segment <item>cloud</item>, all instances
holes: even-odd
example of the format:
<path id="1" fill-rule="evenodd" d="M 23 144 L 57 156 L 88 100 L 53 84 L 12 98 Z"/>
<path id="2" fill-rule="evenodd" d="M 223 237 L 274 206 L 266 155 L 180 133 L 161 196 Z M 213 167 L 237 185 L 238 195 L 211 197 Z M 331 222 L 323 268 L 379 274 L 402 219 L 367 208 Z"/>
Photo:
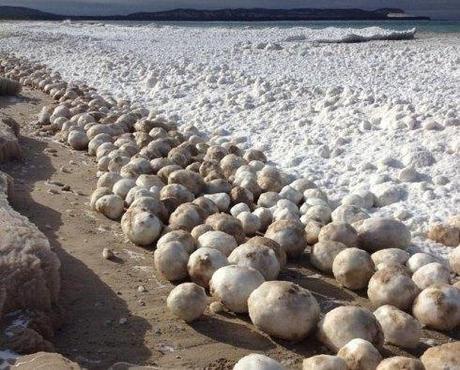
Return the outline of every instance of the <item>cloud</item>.
<path id="1" fill-rule="evenodd" d="M 388 7 L 401 8 L 415 15 L 428 15 L 439 18 L 453 18 L 460 19 L 460 9 L 459 0 L 286 0 L 282 1 L 278 0 L 163 0 L 82 0 L 78 1 L 72 0 L 0 0 L 0 5 L 26 6 L 42 10 L 66 14 L 126 14 L 139 11 L 154 11 L 178 8 L 204 8 L 208 9 L 250 7 L 283 8 L 300 8 L 304 7 L 321 8 L 353 8 L 372 9 Z"/>

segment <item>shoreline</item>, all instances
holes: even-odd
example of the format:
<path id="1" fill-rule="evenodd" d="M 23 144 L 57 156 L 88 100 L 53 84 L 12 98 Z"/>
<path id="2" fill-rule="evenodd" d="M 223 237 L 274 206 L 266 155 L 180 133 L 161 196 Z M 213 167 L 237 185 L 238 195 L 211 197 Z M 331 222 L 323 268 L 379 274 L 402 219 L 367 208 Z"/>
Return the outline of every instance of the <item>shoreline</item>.
<path id="1" fill-rule="evenodd" d="M 324 287 L 321 281 L 315 282 L 316 277 L 314 277 L 315 273 L 315 270 L 311 270 L 306 274 L 307 276 L 303 274 L 307 269 L 302 265 L 306 262 L 302 260 L 298 265 L 297 261 L 294 265 L 298 266 L 289 266 L 291 267 L 285 274 L 280 277 L 284 279 L 298 281 L 298 276 L 295 274 L 299 273 L 301 281 L 307 280 L 307 284 L 309 288 L 316 289 L 319 294 L 321 294 Z M 306 356 L 308 351 L 308 355 L 311 355 L 310 351 L 311 349 L 301 351 L 299 356 L 298 354 L 294 355 L 290 354 L 286 354 L 286 349 L 281 349 L 283 346 L 276 345 L 269 341 L 269 342 L 273 344 L 269 344 L 266 342 L 266 338 L 259 338 L 255 341 L 258 343 L 265 343 L 264 346 L 275 345 L 275 348 L 272 350 L 275 357 L 280 357 L 288 361 L 293 361 L 293 363 L 298 363 L 300 358 Z M 223 144 L 227 141 L 231 143 L 233 137 L 228 135 L 223 135 L 219 138 L 219 134 L 215 139 L 213 139 L 215 143 L 219 143 Z M 174 357 L 176 356 L 173 352 L 169 354 L 167 353 L 161 360 L 171 364 L 177 362 L 177 358 Z M 326 91 L 325 95 L 327 99 L 331 98 L 333 100 L 337 96 L 343 93 L 343 91 L 338 91 L 330 90 Z M 224 363 L 231 363 L 237 356 L 241 356 L 241 352 L 236 353 L 231 351 L 227 351 L 225 355 L 231 358 L 230 360 L 225 360 Z M 189 138 L 194 135 L 200 136 L 200 132 L 196 130 L 193 126 L 189 126 L 188 129 L 189 134 L 188 135 Z M 142 116 L 146 116 L 144 109 L 141 104 L 137 106 L 137 108 L 135 104 L 132 108 L 136 111 Z M 331 278 L 326 278 L 325 280 L 329 286 L 329 289 L 336 290 L 336 286 Z M 208 331 L 204 331 L 206 335 L 212 335 L 209 333 L 213 330 L 215 330 L 223 323 L 219 322 L 212 325 L 211 329 L 210 331 L 208 326 Z M 101 113 L 107 112 L 103 109 L 104 105 L 98 97 L 96 103 L 94 103 L 94 106 L 102 109 Z M 327 299 L 322 304 L 329 309 L 338 302 L 332 302 Z M 53 93 L 56 97 L 60 99 L 60 96 L 62 87 L 56 87 Z M 243 149 L 247 149 L 251 147 L 251 142 L 244 141 L 240 143 Z M 365 305 L 369 303 L 363 303 L 364 299 L 359 297 L 359 295 L 353 295 L 353 299 Z M 300 346 L 296 345 L 291 345 L 293 346 L 288 346 L 288 350 L 300 351 Z M 245 333 L 250 330 L 250 326 L 247 323 L 242 325 L 246 328 L 244 329 L 239 328 Z M 197 359 L 193 356 L 197 356 L 197 353 L 189 353 L 186 355 L 191 356 L 187 359 L 190 361 L 190 359 Z M 322 106 L 317 108 L 323 108 L 327 111 L 329 105 L 324 104 Z M 187 126 L 181 124 L 181 128 L 184 129 L 182 132 L 187 132 Z M 261 87 L 260 91 L 263 91 L 264 89 L 263 83 L 259 83 L 259 87 Z M 332 201 L 339 201 L 340 197 L 336 197 L 330 200 Z M 216 352 L 222 351 L 222 347 L 217 346 Z M 200 324 L 198 324 L 198 327 L 195 327 L 196 330 L 201 333 L 200 330 Z M 123 107 L 123 103 L 119 101 L 114 101 L 118 104 L 119 102 L 121 106 L 120 109 Z M 325 159 L 324 154 L 318 153 L 321 158 Z M 319 109 L 314 109 L 309 112 L 312 114 Z M 241 343 L 231 343 L 237 346 L 241 345 Z M 233 336 L 234 332 L 233 330 L 228 330 Z M 182 333 L 176 333 L 177 336 L 182 336 Z M 332 172 L 327 176 L 335 176 Z M 383 183 L 378 181 L 376 185 L 380 185 Z M 206 329 L 206 323 L 201 323 Z M 191 330 L 186 326 L 181 326 L 187 328 L 184 330 Z M 162 314 L 168 315 L 164 313 L 164 308 L 159 310 L 163 310 Z M 169 323 L 176 323 L 172 319 Z M 228 342 L 229 340 L 226 334 L 225 338 Z M 176 336 L 173 336 L 174 340 L 178 340 Z M 272 140 L 273 136 L 272 138 L 268 137 L 267 140 Z M 392 161 L 388 160 L 388 161 L 384 163 L 389 163 Z M 389 112 L 384 111 L 384 114 L 387 114 Z M 346 145 L 346 142 L 343 142 L 342 145 Z M 249 341 L 252 341 L 252 335 Z M 323 149 L 322 153 L 326 153 Z M 197 337 L 193 337 L 194 341 Z M 51 87 L 48 91 L 51 92 Z M 225 134 L 226 133 L 221 131 L 221 133 Z M 326 101 L 326 99 L 324 99 L 323 103 Z M 27 78 L 24 75 L 23 78 Z M 95 91 L 95 97 L 97 94 Z M 222 139 L 220 143 L 219 139 Z M 236 141 L 235 144 L 239 144 Z M 157 301 L 156 304 L 160 304 Z M 168 319 L 170 321 L 170 315 Z M 90 128 L 88 126 L 88 131 Z M 450 128 L 445 128 L 448 130 Z M 417 160 L 419 158 L 414 158 Z M 385 204 L 382 208 L 386 206 Z M 339 298 L 341 296 L 338 294 Z M 228 325 L 231 327 L 233 325 Z M 151 117 L 155 118 L 156 116 Z M 320 112 L 319 114 L 321 114 L 321 110 Z M 85 127 L 85 131 L 87 131 L 86 129 Z M 423 158 L 427 158 L 422 156 Z M 323 174 L 325 173 L 327 172 L 323 172 Z M 217 338 L 218 340 L 221 338 Z M 276 134 L 276 132 L 273 133 Z M 346 135 L 343 136 L 346 137 Z M 227 137 L 227 139 L 224 138 Z M 115 103 L 110 103 L 113 104 Z M 93 122 L 88 122 L 91 123 Z M 163 299 L 164 301 L 164 296 Z"/>

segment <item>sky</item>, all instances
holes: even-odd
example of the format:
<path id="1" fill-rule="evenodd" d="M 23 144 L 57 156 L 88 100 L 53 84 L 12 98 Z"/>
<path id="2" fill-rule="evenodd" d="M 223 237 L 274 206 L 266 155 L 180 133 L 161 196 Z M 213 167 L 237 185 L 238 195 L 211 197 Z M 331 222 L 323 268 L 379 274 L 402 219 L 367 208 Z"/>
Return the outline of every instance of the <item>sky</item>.
<path id="1" fill-rule="evenodd" d="M 261 7 L 270 8 L 351 8 L 374 9 L 388 7 L 401 8 L 414 15 L 427 15 L 437 19 L 460 19 L 460 0 L 82 0 L 78 1 L 74 0 L 0 0 L 0 5 L 23 6 L 56 13 L 70 15 L 103 15 L 126 14 L 142 11 L 155 11 L 182 8 L 208 9 Z"/>

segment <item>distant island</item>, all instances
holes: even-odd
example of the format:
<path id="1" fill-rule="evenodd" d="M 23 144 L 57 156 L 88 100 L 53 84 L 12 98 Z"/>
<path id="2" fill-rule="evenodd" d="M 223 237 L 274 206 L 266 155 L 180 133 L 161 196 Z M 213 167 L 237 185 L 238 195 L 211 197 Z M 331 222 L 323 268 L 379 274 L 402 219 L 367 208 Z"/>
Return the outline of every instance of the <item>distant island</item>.
<path id="1" fill-rule="evenodd" d="M 430 17 L 420 16 L 413 16 L 406 14 L 403 10 L 399 9 L 388 8 L 373 10 L 351 9 L 315 9 L 311 8 L 291 9 L 270 9 L 260 8 L 246 9 L 242 8 L 236 9 L 205 10 L 187 9 L 176 9 L 167 11 L 153 12 L 144 12 L 125 15 L 101 16 L 78 16 L 54 14 L 24 7 L 0 6 L 0 19 L 5 20 L 51 20 L 60 21 L 69 19 L 72 20 L 95 20 L 118 21 L 293 21 L 344 20 L 373 20 L 377 21 L 390 20 L 430 20 Z"/>

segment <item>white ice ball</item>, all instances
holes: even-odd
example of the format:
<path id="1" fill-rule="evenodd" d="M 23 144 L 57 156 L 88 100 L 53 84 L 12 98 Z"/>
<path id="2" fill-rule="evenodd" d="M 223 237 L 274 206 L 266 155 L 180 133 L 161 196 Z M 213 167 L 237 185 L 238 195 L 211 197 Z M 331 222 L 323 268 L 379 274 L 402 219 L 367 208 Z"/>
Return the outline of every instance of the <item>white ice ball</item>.
<path id="1" fill-rule="evenodd" d="M 233 368 L 233 370 L 285 370 L 285 368 L 278 362 L 268 357 L 261 354 L 253 353 L 242 358 L 237 362 Z"/>
<path id="2" fill-rule="evenodd" d="M 271 336 L 281 338 L 287 340 L 300 340 L 306 337 L 318 323 L 320 312 L 319 306 L 316 300 L 308 290 L 294 283 L 285 281 L 270 281 L 264 283 L 252 292 L 248 300 L 249 315 L 254 325 L 259 329 Z"/>
<path id="3" fill-rule="evenodd" d="M 228 265 L 220 268 L 214 273 L 209 283 L 211 295 L 215 298 L 219 299 L 228 309 L 236 313 L 243 313 L 248 311 L 248 297 L 254 290 L 264 282 L 263 276 L 256 270 L 250 267 L 234 265 Z"/>
<path id="4" fill-rule="evenodd" d="M 420 323 L 410 315 L 391 305 L 383 305 L 374 311 L 374 315 L 377 319 L 382 327 L 384 334 L 385 342 L 404 348 L 415 348 L 419 342 L 422 334 L 422 327 Z"/>
<path id="5" fill-rule="evenodd" d="M 168 296 L 167 301 L 167 307 L 177 317 L 187 322 L 191 322 L 202 316 L 207 306 L 208 299 L 204 289 L 200 286 L 194 283 L 184 283 L 175 287 Z"/>

